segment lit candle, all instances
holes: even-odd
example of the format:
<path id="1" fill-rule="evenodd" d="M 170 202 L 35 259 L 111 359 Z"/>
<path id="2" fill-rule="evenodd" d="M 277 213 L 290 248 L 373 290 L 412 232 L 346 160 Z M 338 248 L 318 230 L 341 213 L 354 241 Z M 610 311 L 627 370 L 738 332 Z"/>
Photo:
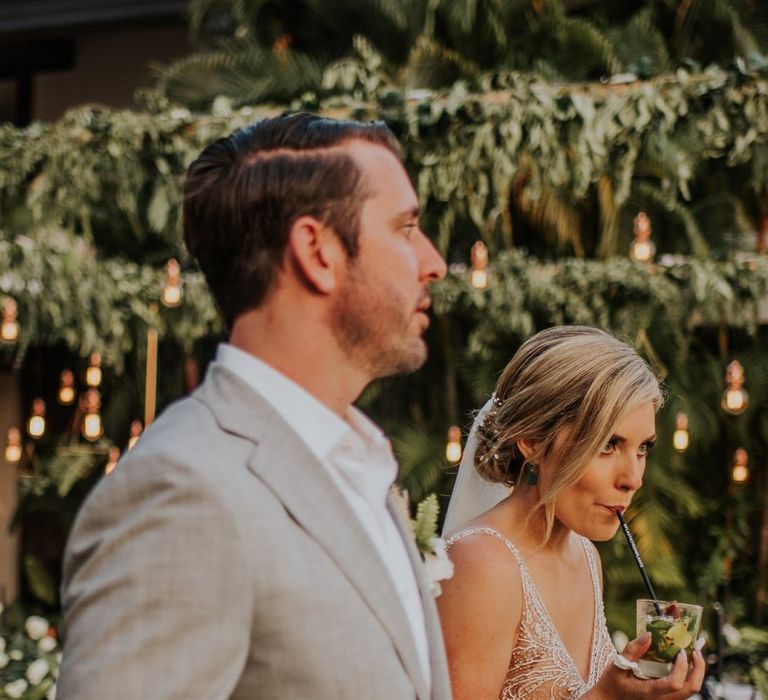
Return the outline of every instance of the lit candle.
<path id="1" fill-rule="evenodd" d="M 471 282 L 472 286 L 478 289 L 485 289 L 488 285 L 488 275 L 486 269 L 488 265 L 488 249 L 482 241 L 478 241 L 472 246 L 471 253 L 472 270 L 471 273 Z"/>
<path id="2" fill-rule="evenodd" d="M 458 463 L 461 459 L 462 455 L 461 434 L 460 428 L 454 425 L 449 428 L 448 433 L 448 441 L 446 447 L 446 459 L 451 463 Z"/>
<path id="3" fill-rule="evenodd" d="M 90 441 L 96 441 L 103 433 L 103 427 L 100 412 L 100 395 L 97 389 L 92 388 L 87 391 L 82 400 L 83 410 L 84 416 L 81 431 L 84 437 Z"/>
<path id="4" fill-rule="evenodd" d="M 60 375 L 60 383 L 58 395 L 58 401 L 63 405 L 68 405 L 72 404 L 75 398 L 74 380 L 74 376 L 71 370 L 65 368 Z"/>
<path id="5" fill-rule="evenodd" d="M 13 298 L 7 297 L 4 304 L 2 323 L 0 326 L 0 341 L 10 344 L 17 341 L 19 333 L 19 326 L 17 320 L 17 304 Z"/>
<path id="6" fill-rule="evenodd" d="M 181 276 L 181 269 L 177 260 L 172 258 L 167 262 L 166 277 L 162 293 L 162 303 L 167 307 L 175 307 L 181 304 L 182 299 Z"/>
<path id="7" fill-rule="evenodd" d="M 676 417 L 676 429 L 673 435 L 673 445 L 676 450 L 680 452 L 686 451 L 689 445 L 688 421 L 687 416 L 683 413 L 678 413 Z"/>
<path id="8" fill-rule="evenodd" d="M 86 381 L 87 385 L 94 388 L 100 386 L 102 380 L 101 359 L 98 353 L 95 352 L 90 355 L 89 361 L 89 365 L 86 371 Z"/>
<path id="9" fill-rule="evenodd" d="M 28 434 L 34 439 L 39 439 L 44 435 L 46 426 L 45 413 L 45 403 L 42 399 L 38 398 L 32 402 L 32 412 L 28 422 Z"/>
<path id="10" fill-rule="evenodd" d="M 20 461 L 22 455 L 21 434 L 18 428 L 9 428 L 7 436 L 7 443 L 5 449 L 5 458 L 8 463 L 16 463 Z"/>

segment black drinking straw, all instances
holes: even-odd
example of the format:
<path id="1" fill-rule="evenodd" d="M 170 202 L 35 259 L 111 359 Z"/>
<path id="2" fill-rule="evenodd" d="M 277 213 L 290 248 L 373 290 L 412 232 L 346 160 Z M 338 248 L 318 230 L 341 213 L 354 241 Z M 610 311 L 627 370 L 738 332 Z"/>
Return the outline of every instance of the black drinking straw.
<path id="1" fill-rule="evenodd" d="M 651 582 L 647 574 L 643 563 L 631 533 L 620 510 L 615 511 L 618 518 L 627 541 L 633 554 L 642 578 L 648 592 L 658 615 L 663 615 L 657 601 L 656 595 Z"/>

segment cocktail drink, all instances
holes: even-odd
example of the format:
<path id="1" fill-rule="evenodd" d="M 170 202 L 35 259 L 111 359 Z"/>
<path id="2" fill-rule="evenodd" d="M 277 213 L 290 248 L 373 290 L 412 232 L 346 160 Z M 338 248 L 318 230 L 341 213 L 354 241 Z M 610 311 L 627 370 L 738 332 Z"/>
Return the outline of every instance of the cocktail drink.
<path id="1" fill-rule="evenodd" d="M 698 605 L 641 599 L 637 603 L 636 629 L 638 637 L 648 631 L 651 635 L 651 644 L 647 652 L 638 663 L 641 671 L 647 676 L 657 678 L 667 676 L 680 650 L 685 651 L 689 660 L 699 633 L 703 608 Z"/>

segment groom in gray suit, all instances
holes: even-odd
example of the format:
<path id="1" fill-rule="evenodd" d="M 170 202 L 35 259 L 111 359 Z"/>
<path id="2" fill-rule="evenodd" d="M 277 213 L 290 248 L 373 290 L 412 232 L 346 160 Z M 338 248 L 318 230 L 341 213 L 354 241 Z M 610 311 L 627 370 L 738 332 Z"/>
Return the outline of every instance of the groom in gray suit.
<path id="1" fill-rule="evenodd" d="M 110 476 L 102 480 L 83 505 L 68 543 L 64 575 L 64 652 L 58 700 L 382 699 L 450 699 L 443 644 L 429 584 L 391 486 L 398 472 L 387 438 L 352 403 L 372 379 L 417 369 L 424 361 L 429 285 L 445 274 L 445 263 L 419 227 L 417 198 L 399 157 L 395 138 L 383 124 L 338 121 L 302 114 L 262 120 L 208 146 L 190 167 L 185 185 L 184 232 L 187 246 L 198 261 L 229 330 L 229 342 L 221 345 L 200 389 L 164 412 Z"/>

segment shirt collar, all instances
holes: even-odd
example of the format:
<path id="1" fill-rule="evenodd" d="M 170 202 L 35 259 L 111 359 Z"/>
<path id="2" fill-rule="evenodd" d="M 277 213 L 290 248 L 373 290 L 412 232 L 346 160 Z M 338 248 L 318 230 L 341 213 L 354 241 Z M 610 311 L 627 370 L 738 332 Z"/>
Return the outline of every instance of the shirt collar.
<path id="1" fill-rule="evenodd" d="M 299 385 L 257 357 L 227 343 L 222 343 L 217 347 L 216 362 L 234 373 L 262 396 L 288 424 L 292 426 L 315 456 L 324 460 L 344 438 L 355 435 L 367 446 L 389 447 L 389 441 L 377 425 L 352 405 L 347 409 L 344 420 L 337 415 Z"/>

